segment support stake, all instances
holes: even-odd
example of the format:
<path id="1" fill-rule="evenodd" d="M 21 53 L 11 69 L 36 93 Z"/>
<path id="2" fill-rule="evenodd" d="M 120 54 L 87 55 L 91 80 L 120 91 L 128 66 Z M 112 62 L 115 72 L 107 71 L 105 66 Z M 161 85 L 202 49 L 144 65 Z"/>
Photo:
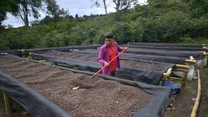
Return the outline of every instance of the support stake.
<path id="1" fill-rule="evenodd" d="M 9 115 L 13 113 L 13 109 L 12 100 L 9 96 L 4 93 L 3 94 L 5 106 L 6 115 Z"/>
<path id="2" fill-rule="evenodd" d="M 183 80 L 181 86 L 181 87 L 184 91 L 186 83 L 187 79 L 188 70 L 184 70 Z"/>

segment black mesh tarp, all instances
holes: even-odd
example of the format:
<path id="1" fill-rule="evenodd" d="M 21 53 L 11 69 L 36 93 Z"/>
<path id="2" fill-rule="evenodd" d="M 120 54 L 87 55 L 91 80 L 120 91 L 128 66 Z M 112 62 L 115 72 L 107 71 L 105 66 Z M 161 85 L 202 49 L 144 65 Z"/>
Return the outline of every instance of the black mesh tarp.
<path id="1" fill-rule="evenodd" d="M 177 50 L 192 51 L 207 51 L 207 48 L 203 48 L 203 47 L 202 45 L 198 45 L 194 44 L 196 45 L 182 44 L 169 44 L 161 43 L 163 44 L 148 43 L 150 44 L 146 43 L 145 44 L 139 43 L 130 43 L 129 41 L 128 46 L 129 46 L 133 48 L 139 48 L 154 49 L 161 49 L 166 50 L 164 49 L 169 50 Z"/>
<path id="2" fill-rule="evenodd" d="M 145 49 L 143 48 L 148 49 L 157 49 L 155 50 L 159 49 L 162 50 L 160 49 L 165 50 L 175 50 L 190 51 L 207 51 L 207 49 L 200 47 L 180 47 L 168 46 L 164 47 L 162 46 L 158 46 L 150 45 L 152 46 L 140 45 L 127 45 L 131 48 L 139 48 L 143 49 L 141 48 Z"/>
<path id="3" fill-rule="evenodd" d="M 9 76 L 4 74 L 5 73 L 0 72 L 0 81 L 1 85 L 0 86 L 0 90 L 6 93 L 15 100 L 19 103 L 29 112 L 34 116 L 37 117 L 70 117 L 70 115 L 65 112 L 46 98 L 42 96 L 38 93 L 32 89 L 31 89 L 24 84 Z M 124 84 L 134 86 L 144 90 L 144 91 L 148 92 L 151 96 L 151 98 L 148 104 L 142 108 L 133 113 L 133 117 L 159 117 L 163 116 L 165 111 L 167 107 L 170 103 L 172 98 L 172 92 L 171 88 L 167 87 L 155 86 L 137 82 L 127 80 L 119 79 L 114 77 L 110 77 L 102 75 L 98 75 L 101 77 L 105 79 L 118 81 Z M 54 66 L 48 65 L 44 63 L 41 63 L 41 64 L 53 67 L 67 70 L 72 71 L 78 73 L 82 73 L 90 75 L 93 75 L 93 73 L 70 69 Z M 17 58 L 20 59 L 22 58 Z M 36 62 L 39 63 L 41 62 Z"/>
<path id="4" fill-rule="evenodd" d="M 73 46 L 59 47 L 45 48 L 30 49 L 26 49 L 23 51 L 28 52 L 41 52 L 45 51 L 54 50 L 59 51 L 68 52 L 75 49 L 95 49 L 101 45 L 95 44 L 97 45 L 93 45 L 79 46 Z"/>
<path id="5" fill-rule="evenodd" d="M 8 95 L 14 100 L 20 104 L 31 114 L 36 117 L 71 117 L 71 116 L 59 107 L 49 100 L 36 92 L 27 86 L 15 79 L 8 75 L 1 72 L 0 73 L 0 90 Z"/>
<path id="6" fill-rule="evenodd" d="M 48 55 L 57 57 L 68 58 L 79 60 L 79 59 L 82 60 L 87 61 L 98 62 L 98 54 L 97 52 L 95 53 L 92 52 L 94 50 L 90 50 L 91 52 L 92 53 L 83 53 L 79 51 L 65 52 L 54 51 L 40 52 L 35 53 L 37 54 Z M 121 64 L 125 63 L 129 63 L 132 62 L 134 63 L 131 64 L 135 64 L 140 63 L 136 68 L 139 68 L 140 65 L 144 63 L 145 64 L 149 64 L 146 66 L 142 66 L 142 68 L 148 68 L 153 67 L 150 65 L 159 65 L 164 67 L 164 69 L 160 69 L 160 71 L 166 70 L 170 67 L 174 66 L 174 64 L 163 62 L 153 61 L 149 60 L 139 59 L 137 58 L 137 54 L 134 54 L 124 53 L 122 54 L 121 54 L 119 58 L 121 59 Z M 136 66 L 132 65 L 129 66 L 133 68 Z M 138 62 L 134 62 L 132 61 L 136 61 Z M 124 65 L 127 66 L 129 65 Z M 156 70 L 155 68 L 154 70 Z"/>
<path id="7" fill-rule="evenodd" d="M 17 56 L 21 56 L 22 52 L 22 51 L 27 52 L 41 52 L 53 50 L 67 52 L 74 50 L 85 49 L 95 49 L 101 45 L 97 44 L 94 44 L 96 45 L 92 45 L 78 46 L 73 46 L 59 47 L 43 48 L 28 49 L 24 49 L 10 50 L 0 50 L 0 53 L 7 53 Z"/>
<path id="8" fill-rule="evenodd" d="M 161 78 L 163 74 L 169 67 L 173 66 L 173 64 L 165 64 L 168 66 L 165 66 L 166 69 L 162 71 L 159 71 L 151 70 L 147 68 L 139 69 L 127 67 L 121 67 L 121 69 L 117 70 L 116 76 L 120 78 L 131 80 L 138 81 L 145 83 L 151 84 L 158 85 Z M 79 69 L 87 71 L 96 72 L 101 68 L 101 65 L 97 62 L 86 61 L 78 60 L 67 58 L 65 58 L 53 56 L 41 54 L 31 53 L 31 56 L 36 57 L 37 57 L 40 59 L 41 59 L 57 63 L 61 64 L 65 64 L 70 66 L 74 66 L 74 67 L 78 66 Z"/>
<path id="9" fill-rule="evenodd" d="M 141 54 L 127 53 L 123 53 L 120 57 L 120 59 L 126 59 L 124 60 L 129 59 L 138 60 L 142 61 L 141 60 L 151 61 L 155 61 L 167 63 L 176 64 L 180 64 L 184 62 L 187 58 L 180 57 L 176 57 L 166 56 L 167 57 L 154 55 Z M 86 50 L 88 51 L 83 50 L 77 51 L 71 51 L 72 53 L 76 53 L 85 54 L 98 56 L 98 52 L 97 51 L 92 49 L 93 50 Z"/>
<path id="10" fill-rule="evenodd" d="M 20 50 L 2 50 L 1 49 L 0 54 L 3 53 L 9 53 L 9 54 L 21 57 L 22 55 L 22 51 Z"/>
<path id="11" fill-rule="evenodd" d="M 196 60 L 200 60 L 203 59 L 203 52 L 195 51 L 171 51 L 161 50 L 157 51 L 159 50 L 150 49 L 142 50 L 144 49 L 134 48 L 129 48 L 127 51 L 127 53 L 142 54 L 152 55 L 156 55 L 165 56 L 163 57 L 168 56 L 166 57 L 170 56 L 181 57 L 186 58 L 190 58 L 188 57 L 193 56 Z"/>
<path id="12" fill-rule="evenodd" d="M 196 47 L 203 48 L 202 44 L 180 44 L 166 43 L 144 43 L 132 42 L 128 42 L 129 45 L 133 45 L 144 46 L 149 46 L 156 47 L 160 46 L 161 47 L 162 46 L 167 47 L 165 46 L 172 47 Z"/>

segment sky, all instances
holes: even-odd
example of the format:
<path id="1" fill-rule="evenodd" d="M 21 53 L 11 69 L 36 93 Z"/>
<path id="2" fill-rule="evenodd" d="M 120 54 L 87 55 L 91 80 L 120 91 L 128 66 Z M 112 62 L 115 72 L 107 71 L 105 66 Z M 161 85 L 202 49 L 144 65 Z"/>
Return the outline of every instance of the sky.
<path id="1" fill-rule="evenodd" d="M 78 16 L 88 15 L 95 14 L 105 14 L 104 5 L 103 7 L 102 0 L 100 0 L 101 2 L 101 3 L 100 7 L 92 6 L 92 1 L 94 0 L 56 0 L 56 1 L 60 8 L 64 8 L 64 9 L 69 11 L 69 15 L 76 16 L 74 15 L 78 14 Z M 10 14 L 7 14 L 7 20 L 3 21 L 3 25 L 12 25 L 14 27 L 19 27 L 24 25 L 20 18 L 15 17 Z M 106 0 L 107 9 L 108 13 L 111 12 L 115 12 L 114 5 L 114 3 L 110 2 L 113 0 Z M 41 16 L 38 20 L 44 19 L 45 15 L 43 12 L 40 12 Z M 139 0 L 137 1 L 141 4 L 144 4 L 147 0 Z M 33 17 L 29 17 L 29 21 L 34 21 L 35 19 Z"/>

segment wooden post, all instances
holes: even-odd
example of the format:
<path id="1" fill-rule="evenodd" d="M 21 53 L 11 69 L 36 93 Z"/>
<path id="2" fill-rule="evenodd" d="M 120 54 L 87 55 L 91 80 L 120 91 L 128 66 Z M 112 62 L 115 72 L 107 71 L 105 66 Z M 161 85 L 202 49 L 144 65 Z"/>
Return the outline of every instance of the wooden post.
<path id="1" fill-rule="evenodd" d="M 206 56 L 207 62 L 206 68 L 207 67 L 208 69 L 208 53 L 205 52 L 203 53 L 205 53 L 204 56 L 205 58 Z"/>
<path id="2" fill-rule="evenodd" d="M 208 69 L 208 57 L 207 60 L 207 66 L 206 66 Z"/>
<path id="3" fill-rule="evenodd" d="M 9 96 L 4 93 L 3 94 L 5 106 L 6 115 L 9 115 L 13 113 L 13 109 L 12 100 Z"/>
<path id="4" fill-rule="evenodd" d="M 184 71 L 183 78 L 181 86 L 181 87 L 184 91 L 186 83 L 187 79 L 188 69 L 185 69 Z"/>
<path id="5" fill-rule="evenodd" d="M 190 60 L 194 60 L 193 56 L 190 56 Z"/>

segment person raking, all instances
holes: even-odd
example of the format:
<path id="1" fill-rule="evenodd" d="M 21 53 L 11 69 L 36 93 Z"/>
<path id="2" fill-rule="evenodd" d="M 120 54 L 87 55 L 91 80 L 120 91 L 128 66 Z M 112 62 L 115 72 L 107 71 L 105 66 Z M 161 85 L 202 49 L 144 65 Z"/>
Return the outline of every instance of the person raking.
<path id="1" fill-rule="evenodd" d="M 119 70 L 120 66 L 120 62 L 119 57 L 118 57 L 110 63 L 109 63 L 112 59 L 116 57 L 120 51 L 126 51 L 127 49 L 127 47 L 122 47 L 117 44 L 114 40 L 115 37 L 112 32 L 108 32 L 104 35 L 105 37 L 105 44 L 104 44 L 99 48 L 99 52 L 98 61 L 101 63 L 102 67 L 106 65 L 106 67 L 102 70 L 102 74 L 110 76 L 115 76 L 116 72 L 117 67 Z"/>

